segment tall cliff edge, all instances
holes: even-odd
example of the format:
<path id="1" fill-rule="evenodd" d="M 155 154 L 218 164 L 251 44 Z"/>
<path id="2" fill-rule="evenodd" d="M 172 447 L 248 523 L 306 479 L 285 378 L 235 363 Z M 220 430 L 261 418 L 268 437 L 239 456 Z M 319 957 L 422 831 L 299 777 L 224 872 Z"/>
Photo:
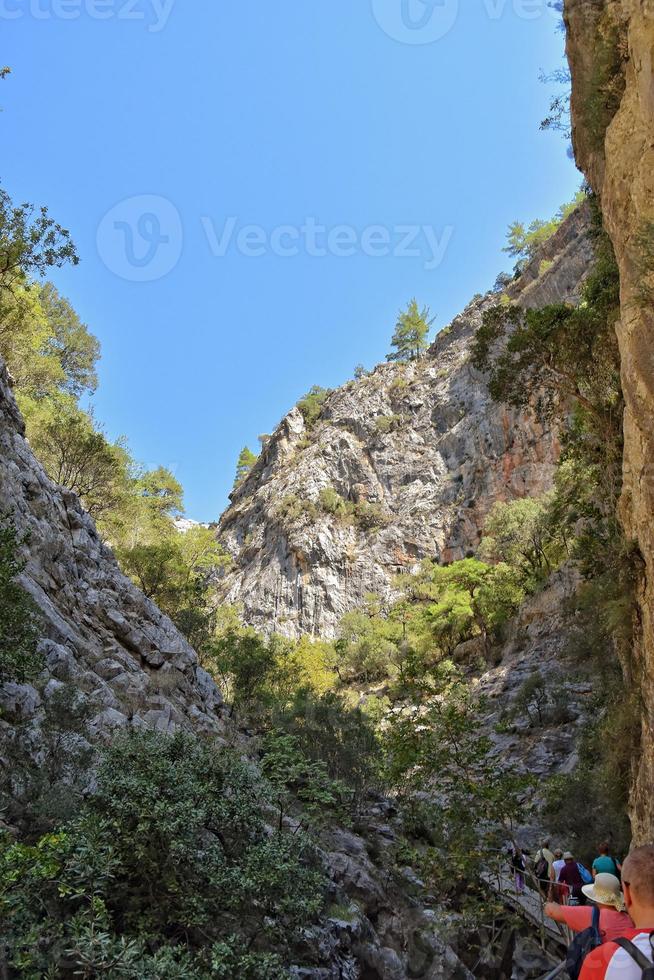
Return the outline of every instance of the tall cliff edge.
<path id="1" fill-rule="evenodd" d="M 309 429 L 299 408 L 294 408 L 281 422 L 220 521 L 218 536 L 235 560 L 220 585 L 223 600 L 242 604 L 246 621 L 260 629 L 296 637 L 304 633 L 332 637 L 343 614 L 362 604 L 367 593 L 391 594 L 392 576 L 415 567 L 425 556 L 447 561 L 463 557 L 478 545 L 486 515 L 496 502 L 541 494 L 550 488 L 559 449 L 557 434 L 533 418 L 492 402 L 483 376 L 470 363 L 470 345 L 484 310 L 500 300 L 496 293 L 477 298 L 440 333 L 424 358 L 407 364 L 381 364 L 363 379 L 349 382 L 329 395 L 317 423 Z M 587 210 L 584 206 L 567 219 L 506 293 L 524 307 L 538 307 L 556 301 L 574 301 L 592 258 Z M 320 492 L 347 502 L 335 515 L 325 508 Z"/>
<path id="2" fill-rule="evenodd" d="M 642 745 L 632 802 L 632 823 L 636 842 L 654 839 L 654 597 L 654 283 L 652 278 L 654 271 L 654 6 L 650 0 L 565 0 L 565 14 L 568 37 L 567 49 L 572 75 L 572 111 L 574 147 L 577 161 L 601 201 L 606 228 L 613 242 L 621 278 L 621 315 L 615 326 L 620 350 L 625 403 L 622 517 L 627 537 L 637 542 L 644 561 L 644 572 L 638 594 L 639 613 L 634 663 L 629 666 L 639 684 L 643 708 Z"/>
<path id="3" fill-rule="evenodd" d="M 169 731 L 179 726 L 212 733 L 220 730 L 220 694 L 208 674 L 198 666 L 196 654 L 170 621 L 120 571 L 114 557 L 101 540 L 89 515 L 84 511 L 77 497 L 52 483 L 30 449 L 5 366 L 0 361 L 0 514 L 10 516 L 18 531 L 25 568 L 21 578 L 23 587 L 33 596 L 40 614 L 45 670 L 34 685 L 8 683 L 0 685 L 1 729 L 19 721 L 31 724 L 36 732 L 43 714 L 43 701 L 63 682 L 70 682 L 95 711 L 89 731 L 100 737 L 129 723 Z"/>

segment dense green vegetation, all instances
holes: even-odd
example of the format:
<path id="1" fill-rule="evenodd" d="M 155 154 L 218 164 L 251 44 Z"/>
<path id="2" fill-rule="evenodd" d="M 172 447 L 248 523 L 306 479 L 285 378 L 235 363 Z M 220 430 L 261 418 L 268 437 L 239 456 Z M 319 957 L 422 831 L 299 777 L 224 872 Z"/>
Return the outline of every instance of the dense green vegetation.
<path id="1" fill-rule="evenodd" d="M 117 737 L 102 757 L 93 794 L 80 801 L 77 816 L 32 843 L 4 840 L 0 855 L 0 929 L 9 951 L 9 965 L 25 978 L 118 976 L 218 978 L 248 977 L 252 980 L 276 980 L 287 975 L 280 958 L 320 909 L 324 885 L 311 845 L 302 834 L 266 828 L 265 809 L 272 806 L 269 787 L 237 755 L 186 735 L 165 736 L 137 731 Z"/>

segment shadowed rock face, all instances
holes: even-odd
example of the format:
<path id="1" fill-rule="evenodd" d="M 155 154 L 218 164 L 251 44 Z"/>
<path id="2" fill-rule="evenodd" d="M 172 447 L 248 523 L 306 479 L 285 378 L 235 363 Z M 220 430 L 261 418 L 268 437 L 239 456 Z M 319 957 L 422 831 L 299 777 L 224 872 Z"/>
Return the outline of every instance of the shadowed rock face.
<path id="1" fill-rule="evenodd" d="M 220 522 L 218 535 L 235 560 L 220 586 L 225 601 L 242 603 L 247 621 L 260 629 L 295 636 L 305 632 L 333 637 L 342 614 L 360 605 L 368 592 L 390 595 L 392 576 L 415 567 L 426 556 L 448 562 L 466 556 L 478 544 L 486 515 L 496 502 L 542 493 L 550 488 L 559 449 L 557 434 L 529 416 L 492 403 L 484 377 L 470 365 L 470 344 L 485 309 L 499 301 L 495 294 L 476 299 L 439 336 L 423 360 L 405 365 L 381 364 L 369 375 L 332 392 L 315 427 L 309 432 L 297 407 L 282 421 Z M 524 306 L 537 307 L 556 301 L 574 301 L 593 254 L 587 237 L 588 215 L 584 207 L 569 218 L 507 292 Z M 331 487 L 351 505 L 374 504 L 376 526 L 371 528 L 355 517 L 324 513 L 319 493 Z"/>
<path id="2" fill-rule="evenodd" d="M 632 817 L 636 842 L 654 838 L 654 559 L 654 239 L 654 4 L 649 0 L 566 0 L 565 13 L 568 30 L 568 53 L 573 81 L 572 100 L 573 134 L 576 159 L 601 201 L 606 227 L 613 242 L 621 276 L 621 314 L 616 326 L 622 364 L 622 383 L 625 400 L 625 443 L 622 515 L 627 537 L 638 542 L 645 566 L 639 597 L 640 610 L 634 672 L 642 687 L 643 719 L 643 744 L 633 798 Z"/>
<path id="3" fill-rule="evenodd" d="M 12 393 L 6 368 L 0 361 L 0 513 L 11 515 L 20 535 L 26 537 L 21 549 L 27 562 L 21 582 L 36 602 L 42 615 L 42 648 L 48 666 L 36 685 L 0 684 L 0 704 L 8 721 L 32 719 L 38 729 L 43 698 L 58 687 L 57 682 L 69 681 L 94 705 L 96 712 L 89 729 L 99 737 L 130 722 L 169 732 L 180 726 L 208 732 L 219 731 L 220 694 L 208 674 L 199 667 L 195 653 L 173 625 L 120 571 L 111 552 L 102 543 L 92 521 L 75 495 L 52 484 L 25 440 L 23 423 Z"/>

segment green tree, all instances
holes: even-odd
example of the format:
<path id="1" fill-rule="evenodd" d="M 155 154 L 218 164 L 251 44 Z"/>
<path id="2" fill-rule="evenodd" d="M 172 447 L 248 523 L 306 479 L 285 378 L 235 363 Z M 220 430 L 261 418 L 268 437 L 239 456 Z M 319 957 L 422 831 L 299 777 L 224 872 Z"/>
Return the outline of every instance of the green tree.
<path id="1" fill-rule="evenodd" d="M 95 368 L 100 355 L 100 343 L 89 331 L 87 326 L 83 324 L 67 299 L 61 295 L 51 283 L 46 283 L 39 289 L 38 298 L 51 332 L 51 337 L 48 345 L 50 354 L 56 358 L 61 366 L 64 379 L 61 388 L 76 398 L 86 392 L 93 392 L 97 389 L 98 380 Z"/>
<path id="2" fill-rule="evenodd" d="M 320 418 L 326 400 L 331 393 L 330 389 L 326 389 L 319 386 L 313 386 L 305 396 L 296 404 L 304 419 L 307 429 L 311 430 Z"/>
<path id="3" fill-rule="evenodd" d="M 5 289 L 10 291 L 15 284 L 23 282 L 27 277 L 44 275 L 48 269 L 60 267 L 69 261 L 77 266 L 79 259 L 69 231 L 50 218 L 47 208 L 26 204 L 15 206 L 6 192 L 0 188 L 0 297 Z"/>
<path id="4" fill-rule="evenodd" d="M 241 451 L 238 458 L 236 470 L 236 474 L 233 489 L 236 489 L 245 479 L 257 461 L 259 457 L 252 452 L 246 445 Z"/>
<path id="5" fill-rule="evenodd" d="M 110 510 L 116 508 L 128 485 L 129 477 L 125 470 L 122 446 L 110 444 L 102 432 L 97 429 L 92 415 L 83 411 L 68 396 L 36 404 L 27 414 L 27 430 L 32 447 L 54 482 L 77 494 L 90 514 L 97 519 Z"/>
<path id="6" fill-rule="evenodd" d="M 25 566 L 18 556 L 19 540 L 15 527 L 6 514 L 0 517 L 0 680 L 25 681 L 38 672 L 42 665 L 42 658 L 37 652 L 38 626 L 36 605 L 17 580 Z"/>
<path id="7" fill-rule="evenodd" d="M 509 772 L 493 750 L 492 740 L 483 732 L 483 710 L 456 673 L 443 665 L 437 697 L 420 706 L 420 724 L 416 725 L 414 704 L 395 717 L 384 733 L 387 777 L 405 807 L 407 827 L 429 844 L 414 853 L 414 858 L 444 901 L 459 902 L 466 891 L 472 891 L 491 850 L 498 847 L 517 819 L 525 820 L 525 799 L 529 794 L 530 780 Z"/>
<path id="8" fill-rule="evenodd" d="M 394 352 L 387 355 L 387 361 L 405 361 L 418 359 L 428 345 L 428 335 L 435 318 L 430 318 L 430 309 L 425 306 L 421 311 L 416 300 L 412 299 L 405 311 L 399 313 L 391 343 L 391 346 L 395 348 Z"/>
<path id="9" fill-rule="evenodd" d="M 551 493 L 539 499 L 525 498 L 506 503 L 500 502 L 495 505 L 486 519 L 480 553 L 482 557 L 497 562 L 503 562 L 521 570 L 521 578 L 527 587 L 534 588 L 555 569 L 566 555 L 565 543 L 553 528 L 549 510 L 553 497 Z"/>
<path id="10" fill-rule="evenodd" d="M 507 243 L 503 250 L 519 260 L 516 266 L 516 271 L 521 271 L 528 264 L 538 251 L 552 236 L 567 217 L 587 199 L 584 190 L 579 190 L 571 202 L 561 206 L 553 218 L 548 221 L 536 219 L 527 227 L 521 222 L 517 221 L 510 225 L 507 234 Z"/>
<path id="11" fill-rule="evenodd" d="M 382 615 L 379 597 L 371 595 L 367 597 L 365 607 L 344 614 L 339 625 L 339 636 L 335 645 L 336 659 L 336 668 L 340 678 L 345 681 L 360 681 L 371 683 L 388 677 L 391 669 L 398 659 L 398 648 L 401 638 L 401 625 Z"/>

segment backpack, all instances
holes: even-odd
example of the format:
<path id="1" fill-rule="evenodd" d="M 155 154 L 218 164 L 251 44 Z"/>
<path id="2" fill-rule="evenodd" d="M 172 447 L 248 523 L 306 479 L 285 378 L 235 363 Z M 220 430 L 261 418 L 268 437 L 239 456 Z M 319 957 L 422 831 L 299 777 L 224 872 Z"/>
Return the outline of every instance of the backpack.
<path id="1" fill-rule="evenodd" d="M 583 884 L 593 884 L 593 879 L 592 875 L 582 864 L 578 863 L 577 865 Z"/>
<path id="2" fill-rule="evenodd" d="M 624 950 L 636 963 L 642 969 L 641 980 L 654 980 L 654 963 L 645 956 L 637 946 L 625 938 L 621 937 L 613 941 Z M 654 958 L 654 936 L 650 934 L 650 945 L 652 949 L 652 954 Z"/>
<path id="3" fill-rule="evenodd" d="M 614 857 L 610 857 L 611 861 L 613 862 L 614 868 L 614 872 L 615 878 L 616 876 L 620 882 L 621 880 L 621 872 L 618 867 L 618 863 L 616 859 Z"/>
<path id="4" fill-rule="evenodd" d="M 571 980 L 578 980 L 586 956 L 603 943 L 599 930 L 600 912 L 599 907 L 595 906 L 592 913 L 592 925 L 578 934 L 568 948 L 566 959 L 566 971 Z M 654 976 L 650 979 L 654 980 Z"/>
<path id="5" fill-rule="evenodd" d="M 544 857 L 540 851 L 541 855 L 535 866 L 535 875 L 538 880 L 549 880 L 549 865 L 545 857 Z"/>

